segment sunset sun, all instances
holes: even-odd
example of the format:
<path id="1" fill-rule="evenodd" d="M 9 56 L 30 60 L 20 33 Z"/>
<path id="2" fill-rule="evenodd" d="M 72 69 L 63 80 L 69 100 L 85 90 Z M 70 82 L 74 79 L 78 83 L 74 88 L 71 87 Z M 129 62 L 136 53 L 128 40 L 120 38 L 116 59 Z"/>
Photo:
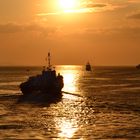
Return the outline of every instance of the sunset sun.
<path id="1" fill-rule="evenodd" d="M 77 0 L 59 0 L 59 4 L 61 9 L 65 10 L 69 10 L 73 9 L 77 7 Z"/>

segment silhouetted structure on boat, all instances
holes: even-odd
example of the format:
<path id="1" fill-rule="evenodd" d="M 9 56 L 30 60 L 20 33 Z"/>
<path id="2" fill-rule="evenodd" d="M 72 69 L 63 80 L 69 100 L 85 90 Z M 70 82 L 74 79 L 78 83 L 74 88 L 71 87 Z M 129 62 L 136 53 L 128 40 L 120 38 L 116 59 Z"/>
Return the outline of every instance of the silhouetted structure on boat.
<path id="1" fill-rule="evenodd" d="M 50 53 L 48 53 L 48 67 L 43 69 L 42 73 L 39 75 L 33 76 L 28 78 L 28 80 L 20 84 L 20 88 L 23 94 L 23 95 L 27 95 L 31 96 L 31 95 L 35 97 L 47 95 L 47 97 L 52 98 L 53 100 L 53 98 L 61 96 L 62 92 L 61 94 L 61 89 L 62 89 L 64 85 L 63 80 L 63 76 L 59 74 L 57 75 L 56 76 L 56 72 L 52 67 L 50 63 Z"/>
<path id="2" fill-rule="evenodd" d="M 91 67 L 90 63 L 88 62 L 87 61 L 86 68 L 85 67 L 86 71 L 91 71 L 92 70 Z"/>
<path id="3" fill-rule="evenodd" d="M 140 64 L 135 67 L 138 69 L 140 69 Z"/>

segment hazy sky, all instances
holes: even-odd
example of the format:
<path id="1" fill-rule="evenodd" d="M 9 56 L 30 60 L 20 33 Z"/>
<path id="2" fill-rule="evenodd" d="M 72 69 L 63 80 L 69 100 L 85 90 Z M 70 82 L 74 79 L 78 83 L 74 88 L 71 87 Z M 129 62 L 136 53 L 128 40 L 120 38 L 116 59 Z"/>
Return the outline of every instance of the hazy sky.
<path id="1" fill-rule="evenodd" d="M 140 0 L 0 0 L 0 65 L 44 65 L 46 56 L 48 51 L 51 51 L 53 64 L 85 64 L 88 60 L 94 65 L 135 65 L 140 63 Z"/>

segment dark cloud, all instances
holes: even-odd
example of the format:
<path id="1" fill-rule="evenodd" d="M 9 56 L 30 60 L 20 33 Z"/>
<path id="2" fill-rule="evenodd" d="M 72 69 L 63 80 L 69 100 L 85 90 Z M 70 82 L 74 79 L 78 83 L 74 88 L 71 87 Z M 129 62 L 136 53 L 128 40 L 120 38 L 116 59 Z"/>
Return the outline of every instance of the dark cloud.
<path id="1" fill-rule="evenodd" d="M 8 23 L 6 24 L 0 24 L 0 33 L 13 33 L 21 31 L 23 31 L 23 27 L 20 25 L 13 23 Z"/>
<path id="2" fill-rule="evenodd" d="M 138 3 L 136 4 L 140 3 L 140 1 L 138 0 L 128 0 L 128 2 L 133 3 Z"/>
<path id="3" fill-rule="evenodd" d="M 140 19 L 140 13 L 138 13 L 128 16 L 129 19 Z"/>
<path id="4" fill-rule="evenodd" d="M 26 32 L 29 31 L 33 32 L 31 31 L 39 32 L 45 34 L 43 33 L 48 34 L 53 33 L 58 29 L 54 27 L 52 27 L 42 26 L 38 24 L 35 23 L 31 24 L 20 24 L 12 23 L 9 23 L 5 24 L 0 24 L 0 33 L 11 33 L 24 32 L 22 31 Z"/>
<path id="5" fill-rule="evenodd" d="M 140 27 L 117 27 L 115 28 L 104 28 L 100 29 L 99 27 L 99 29 L 91 28 L 86 28 L 78 30 L 73 33 L 72 32 L 72 36 L 74 35 L 78 37 L 79 35 L 79 37 L 82 36 L 80 37 L 84 36 L 84 38 L 88 37 L 88 39 L 92 38 L 93 40 L 94 36 L 96 38 L 105 37 L 109 38 L 107 37 L 122 38 L 126 38 L 126 39 L 130 38 L 134 39 L 135 37 L 135 39 L 140 38 Z"/>
<path id="6" fill-rule="evenodd" d="M 96 3 L 97 4 L 87 4 L 86 7 L 89 8 L 100 8 L 108 6 L 105 4 L 100 4 Z"/>

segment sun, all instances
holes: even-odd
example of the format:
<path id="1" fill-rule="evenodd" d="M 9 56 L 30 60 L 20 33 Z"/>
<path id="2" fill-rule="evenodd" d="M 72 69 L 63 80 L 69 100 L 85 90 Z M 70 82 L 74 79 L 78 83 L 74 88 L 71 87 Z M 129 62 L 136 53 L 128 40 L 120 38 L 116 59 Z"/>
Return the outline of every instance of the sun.
<path id="1" fill-rule="evenodd" d="M 59 4 L 61 9 L 66 10 L 70 10 L 76 8 L 77 4 L 77 0 L 59 0 Z"/>

